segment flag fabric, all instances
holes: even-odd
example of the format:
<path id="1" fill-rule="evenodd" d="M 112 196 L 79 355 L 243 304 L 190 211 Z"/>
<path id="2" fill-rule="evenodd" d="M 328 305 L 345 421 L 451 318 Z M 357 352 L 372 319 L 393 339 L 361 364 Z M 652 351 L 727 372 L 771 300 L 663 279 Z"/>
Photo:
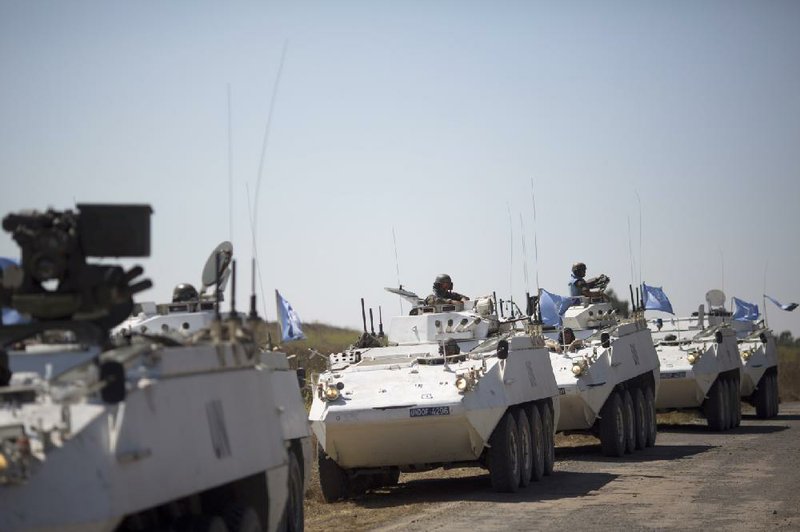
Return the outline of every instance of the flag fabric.
<path id="1" fill-rule="evenodd" d="M 301 326 L 301 321 L 299 316 L 294 310 L 288 301 L 281 296 L 279 292 L 275 289 L 276 302 L 281 329 L 282 341 L 284 342 L 305 339 Z"/>
<path id="2" fill-rule="evenodd" d="M 674 315 L 674 312 L 671 303 L 661 287 L 650 286 L 643 284 L 642 286 L 644 298 L 644 310 L 659 310 Z"/>
<path id="3" fill-rule="evenodd" d="M 24 319 L 15 309 L 4 307 L 2 309 L 2 325 L 11 325 L 25 323 L 29 320 Z M 17 261 L 4 257 L 0 257 L 0 271 L 1 271 L 10 266 L 18 266 Z"/>
<path id="4" fill-rule="evenodd" d="M 547 325 L 558 327 L 562 324 L 562 318 L 567 309 L 574 304 L 575 298 L 569 297 L 565 297 L 553 294 L 541 288 L 540 293 L 540 311 L 543 323 Z"/>
<path id="5" fill-rule="evenodd" d="M 782 304 L 775 299 L 765 294 L 764 293 L 764 297 L 768 299 L 781 309 L 787 311 L 792 311 L 798 307 L 798 303 Z"/>
<path id="6" fill-rule="evenodd" d="M 735 308 L 732 318 L 733 320 L 744 321 L 755 321 L 759 315 L 758 305 L 746 302 L 735 297 L 732 298 Z"/>

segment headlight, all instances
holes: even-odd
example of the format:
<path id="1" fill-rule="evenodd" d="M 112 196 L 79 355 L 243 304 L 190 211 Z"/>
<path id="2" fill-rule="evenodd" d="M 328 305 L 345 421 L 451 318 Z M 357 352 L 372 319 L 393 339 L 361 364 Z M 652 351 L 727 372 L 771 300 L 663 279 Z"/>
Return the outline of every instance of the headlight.
<path id="1" fill-rule="evenodd" d="M 461 393 L 467 391 L 469 383 L 466 377 L 462 375 L 462 376 L 457 377 L 455 383 L 457 390 Z"/>
<path id="2" fill-rule="evenodd" d="M 327 401 L 335 401 L 340 397 L 340 393 L 336 386 L 327 386 L 324 391 L 324 396 Z"/>
<path id="3" fill-rule="evenodd" d="M 747 361 L 752 355 L 752 351 L 748 350 L 744 350 L 746 351 L 742 351 L 741 355 L 743 360 Z"/>
<path id="4" fill-rule="evenodd" d="M 687 360 L 691 365 L 695 364 L 700 357 L 698 353 L 696 352 L 690 352 L 687 356 Z"/>
<path id="5" fill-rule="evenodd" d="M 588 367 L 588 361 L 584 358 L 574 362 L 572 368 L 572 372 L 575 377 L 578 377 L 585 373 Z"/>
<path id="6" fill-rule="evenodd" d="M 0 473 L 8 468 L 8 461 L 4 455 L 4 454 L 0 452 Z"/>

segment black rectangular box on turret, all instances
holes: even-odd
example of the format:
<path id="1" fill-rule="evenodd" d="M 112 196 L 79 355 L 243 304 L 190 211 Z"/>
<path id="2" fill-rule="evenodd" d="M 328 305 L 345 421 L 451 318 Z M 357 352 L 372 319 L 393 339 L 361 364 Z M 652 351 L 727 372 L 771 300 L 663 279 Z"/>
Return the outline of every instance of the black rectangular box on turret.
<path id="1" fill-rule="evenodd" d="M 149 205 L 78 204 L 79 214 L 78 230 L 80 242 L 83 252 L 86 256 L 101 257 L 145 257 L 150 255 L 150 217 L 153 211 Z"/>

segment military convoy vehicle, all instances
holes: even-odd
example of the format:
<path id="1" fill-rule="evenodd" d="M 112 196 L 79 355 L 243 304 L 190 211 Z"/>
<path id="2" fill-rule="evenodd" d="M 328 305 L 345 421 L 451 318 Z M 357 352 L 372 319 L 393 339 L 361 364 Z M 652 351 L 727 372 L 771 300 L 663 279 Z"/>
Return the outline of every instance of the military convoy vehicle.
<path id="1" fill-rule="evenodd" d="M 295 376 L 283 355 L 260 350 L 265 324 L 253 312 L 245 317 L 232 312 L 223 320 L 216 300 L 211 322 L 187 338 L 161 334 L 162 330 L 135 331 L 114 343 L 109 332 L 133 311 L 133 295 L 151 286 L 149 281 L 136 281 L 143 269 L 88 263 L 87 257 L 148 257 L 150 206 L 78 205 L 78 211 L 25 212 L 4 217 L 3 226 L 23 249 L 20 267 L 3 269 L 0 287 L 0 306 L 14 308 L 29 319 L 26 323 L 2 324 L 0 332 L 0 530 L 132 531 L 137 530 L 302 530 L 306 454 L 311 444 Z M 214 268 L 218 295 L 221 271 L 218 261 Z"/>
<path id="2" fill-rule="evenodd" d="M 662 410 L 687 409 L 698 409 L 705 415 L 709 429 L 720 431 L 739 426 L 741 419 L 741 410 L 739 394 L 742 364 L 737 347 L 736 333 L 729 324 L 730 313 L 724 309 L 725 297 L 720 290 L 711 290 L 706 295 L 709 311 L 702 304 L 692 317 L 684 318 L 654 319 L 649 321 L 661 366 L 661 386 L 656 399 L 656 408 Z"/>
<path id="3" fill-rule="evenodd" d="M 559 418 L 558 391 L 542 337 L 528 330 L 528 316 L 500 319 L 491 296 L 464 302 L 428 304 L 406 289 L 386 289 L 411 301 L 410 315 L 393 317 L 385 339 L 365 332 L 360 341 L 343 352 L 329 355 L 329 368 L 318 376 L 309 418 L 319 443 L 318 458 L 322 493 L 327 502 L 358 495 L 368 489 L 398 483 L 399 473 L 477 464 L 488 469 L 493 489 L 510 493 L 552 472 L 554 459 L 554 430 Z"/>
<path id="4" fill-rule="evenodd" d="M 621 319 L 617 312 L 604 297 L 580 297 L 573 297 L 573 302 L 563 315 L 563 328 L 556 349 L 551 351 L 550 358 L 558 387 L 561 413 L 556 431 L 568 433 L 588 432 L 600 438 L 602 454 L 609 456 L 620 456 L 655 444 L 657 433 L 655 401 L 659 386 L 659 361 L 641 311 L 635 311 L 631 319 Z M 575 340 L 568 343 L 563 341 L 567 328 L 575 334 Z"/>

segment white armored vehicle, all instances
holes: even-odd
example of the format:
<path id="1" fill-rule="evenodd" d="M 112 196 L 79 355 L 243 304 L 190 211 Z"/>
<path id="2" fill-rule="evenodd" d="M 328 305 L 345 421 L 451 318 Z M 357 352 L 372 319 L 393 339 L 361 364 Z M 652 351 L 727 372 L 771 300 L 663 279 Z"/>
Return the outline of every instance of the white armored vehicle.
<path id="1" fill-rule="evenodd" d="M 320 375 L 309 417 L 319 444 L 319 464 L 321 488 L 326 502 L 357 495 L 369 488 L 396 483 L 400 472 L 423 471 L 438 467 L 480 465 L 489 469 L 492 487 L 499 491 L 513 491 L 552 472 L 554 428 L 559 416 L 558 392 L 542 337 L 527 333 L 522 323 L 529 319 L 499 320 L 491 298 L 479 298 L 474 301 L 426 304 L 410 291 L 387 289 L 408 299 L 414 305 L 409 315 L 392 318 L 386 347 L 365 332 L 360 341 L 346 351 L 329 356 L 329 369 Z"/>
<path id="2" fill-rule="evenodd" d="M 567 342 L 558 341 L 556 350 L 551 351 L 550 358 L 560 394 L 561 413 L 557 428 L 559 432 L 589 431 L 600 438 L 603 455 L 616 456 L 654 445 L 656 438 L 655 398 L 659 385 L 659 363 L 650 334 L 641 312 L 634 312 L 633 318 L 625 320 L 618 319 L 616 310 L 603 298 L 580 297 L 573 297 L 574 303 L 564 312 L 563 329 L 558 340 L 569 339 L 569 328 L 577 339 Z"/>
<path id="3" fill-rule="evenodd" d="M 732 319 L 711 315 L 709 319 L 710 323 L 717 324 L 728 320 L 736 334 L 741 362 L 741 382 L 739 393 L 743 399 L 755 407 L 757 417 L 764 419 L 777 416 L 779 409 L 778 378 L 778 361 L 777 344 L 771 329 L 767 328 L 763 321 Z"/>
<path id="4" fill-rule="evenodd" d="M 87 264 L 86 257 L 149 255 L 149 206 L 78 205 L 79 213 L 50 211 L 6 216 L 2 225 L 22 247 L 21 267 L 3 270 L 0 303 L 32 318 L 29 322 L 0 326 L 0 530 L 134 531 L 139 530 L 302 530 L 303 450 L 308 448 L 308 431 L 298 430 L 287 439 L 286 427 L 304 427 L 304 411 L 294 375 L 282 355 L 260 352 L 258 340 L 265 325 L 258 317 L 217 319 L 185 341 L 154 334 L 136 334 L 124 343 L 112 345 L 108 331 L 131 313 L 133 294 L 151 286 L 149 281 L 135 282 L 142 268 L 125 272 L 121 267 Z"/>
<path id="5" fill-rule="evenodd" d="M 702 304 L 693 317 L 649 320 L 661 365 L 661 386 L 656 398 L 656 407 L 661 410 L 682 409 L 701 409 L 711 430 L 724 430 L 739 426 L 741 419 L 739 391 L 742 364 L 736 344 L 736 334 L 726 321 L 726 316 L 731 315 L 724 308 L 725 296 L 720 290 L 711 290 L 705 295 L 710 308 L 707 315 Z"/>

